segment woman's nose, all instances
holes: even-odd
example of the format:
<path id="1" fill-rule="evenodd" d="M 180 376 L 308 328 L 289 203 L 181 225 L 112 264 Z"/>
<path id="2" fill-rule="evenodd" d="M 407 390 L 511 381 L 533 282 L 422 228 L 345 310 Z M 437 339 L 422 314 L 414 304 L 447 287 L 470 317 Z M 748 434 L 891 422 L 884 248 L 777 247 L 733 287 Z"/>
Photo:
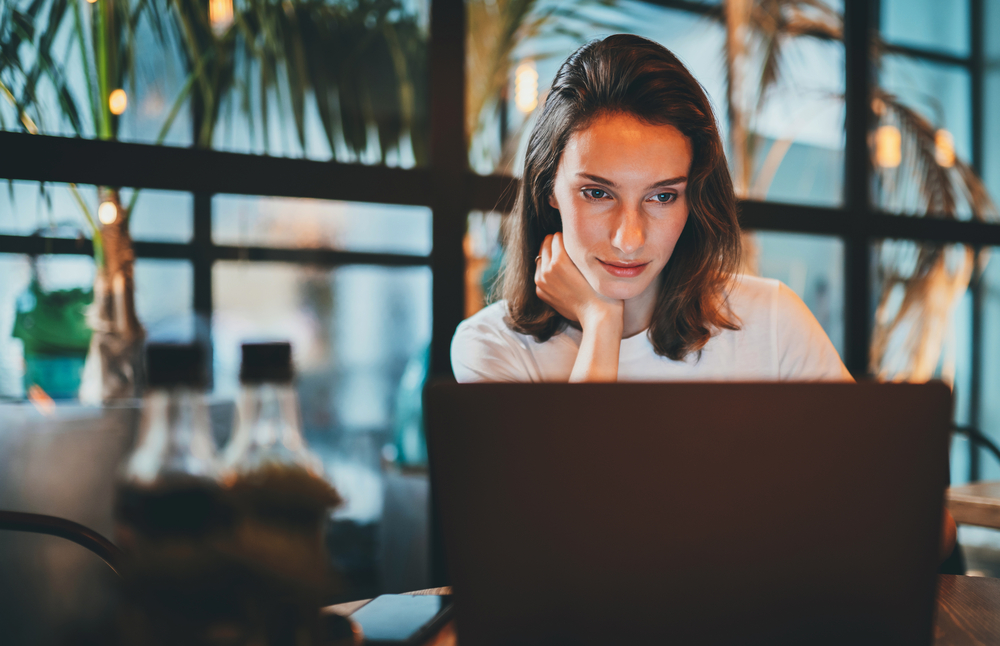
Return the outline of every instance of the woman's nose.
<path id="1" fill-rule="evenodd" d="M 635 253 L 641 249 L 644 243 L 644 233 L 640 216 L 638 209 L 626 207 L 620 211 L 612 241 L 613 246 L 627 256 Z"/>

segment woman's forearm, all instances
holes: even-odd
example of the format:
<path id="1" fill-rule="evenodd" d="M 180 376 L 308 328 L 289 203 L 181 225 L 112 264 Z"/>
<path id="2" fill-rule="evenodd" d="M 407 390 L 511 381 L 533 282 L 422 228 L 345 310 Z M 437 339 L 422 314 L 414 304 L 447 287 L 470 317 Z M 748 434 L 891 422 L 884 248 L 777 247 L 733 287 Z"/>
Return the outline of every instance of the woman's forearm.
<path id="1" fill-rule="evenodd" d="M 620 311 L 596 315 L 586 322 L 580 321 L 583 331 L 581 343 L 569 380 L 571 382 L 613 382 L 617 380 L 619 355 L 623 328 L 623 319 Z"/>

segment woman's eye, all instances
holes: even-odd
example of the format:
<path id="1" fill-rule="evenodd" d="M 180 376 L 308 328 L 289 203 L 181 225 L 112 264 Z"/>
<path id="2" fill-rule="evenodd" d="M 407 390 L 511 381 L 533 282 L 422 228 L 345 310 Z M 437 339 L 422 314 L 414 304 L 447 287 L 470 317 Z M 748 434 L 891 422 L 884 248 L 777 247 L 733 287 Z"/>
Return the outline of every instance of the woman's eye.
<path id="1" fill-rule="evenodd" d="M 672 202 L 676 197 L 676 193 L 659 193 L 661 194 L 656 194 L 653 198 L 654 201 L 664 204 Z"/>
<path id="2" fill-rule="evenodd" d="M 598 200 L 603 198 L 607 196 L 606 192 L 600 189 L 584 189 L 583 192 L 585 196 L 591 199 Z"/>

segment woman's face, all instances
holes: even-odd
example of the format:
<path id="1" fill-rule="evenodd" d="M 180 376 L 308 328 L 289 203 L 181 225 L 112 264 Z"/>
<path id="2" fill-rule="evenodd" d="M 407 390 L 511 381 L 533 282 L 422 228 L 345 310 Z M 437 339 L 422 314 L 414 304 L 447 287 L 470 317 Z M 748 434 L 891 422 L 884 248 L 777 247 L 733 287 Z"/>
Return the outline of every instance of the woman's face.
<path id="1" fill-rule="evenodd" d="M 657 288 L 657 278 L 669 259 L 687 220 L 686 185 L 692 158 L 690 141 L 671 125 L 650 125 L 628 114 L 609 114 L 597 118 L 586 128 L 572 135 L 561 157 L 549 203 L 561 213 L 564 245 L 570 257 L 593 288 L 605 297 L 623 300 L 654 296 Z"/>

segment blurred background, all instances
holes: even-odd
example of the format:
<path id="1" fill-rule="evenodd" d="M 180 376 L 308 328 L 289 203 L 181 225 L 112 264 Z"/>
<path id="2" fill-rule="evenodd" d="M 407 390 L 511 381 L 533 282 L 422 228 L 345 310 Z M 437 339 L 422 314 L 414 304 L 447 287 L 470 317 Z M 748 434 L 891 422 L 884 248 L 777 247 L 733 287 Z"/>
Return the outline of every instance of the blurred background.
<path id="1" fill-rule="evenodd" d="M 335 513 L 328 542 L 358 597 L 427 587 L 434 582 L 428 479 L 420 407 L 424 381 L 449 375 L 448 345 L 457 323 L 489 302 L 500 259 L 499 224 L 512 204 L 526 140 L 559 64 L 580 44 L 615 32 L 637 33 L 671 48 L 703 85 L 717 112 L 743 211 L 748 251 L 745 272 L 780 279 L 803 298 L 857 377 L 918 381 L 940 378 L 953 385 L 956 400 L 951 482 L 1000 478 L 1000 463 L 960 431 L 970 427 L 1000 443 L 1000 266 L 994 257 L 1000 230 L 991 196 L 1000 195 L 1000 112 L 987 107 L 1000 101 L 1000 4 L 982 0 L 727 0 L 285 0 L 0 0 L 0 198 L 0 508 L 58 514 L 111 534 L 110 493 L 115 471 L 135 432 L 136 384 L 117 378 L 131 366 L 128 349 L 147 341 L 198 341 L 208 345 L 216 439 L 228 437 L 243 340 L 291 340 L 305 432 L 347 503 Z M 0 633 L 35 639 L 48 628 L 26 627 L 25 615 L 69 617 L 104 603 L 93 590 L 102 566 L 81 549 L 53 539 L 0 534 Z M 1000 576 L 993 530 L 960 528 L 972 571 Z"/>

